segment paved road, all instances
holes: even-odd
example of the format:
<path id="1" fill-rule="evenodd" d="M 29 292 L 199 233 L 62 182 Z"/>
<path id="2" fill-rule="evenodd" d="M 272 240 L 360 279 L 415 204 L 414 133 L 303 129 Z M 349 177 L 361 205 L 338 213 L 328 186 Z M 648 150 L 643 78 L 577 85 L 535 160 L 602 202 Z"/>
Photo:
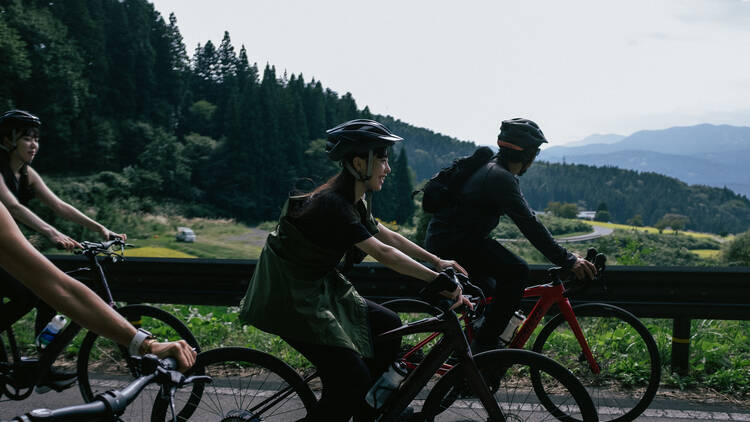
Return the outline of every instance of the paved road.
<path id="1" fill-rule="evenodd" d="M 699 421 L 739 421 L 750 422 L 750 408 L 746 408 L 730 403 L 709 403 L 669 398 L 657 398 L 652 405 L 638 420 L 645 422 L 676 422 Z M 53 408 L 82 402 L 78 389 L 74 387 L 61 393 L 52 392 L 41 395 L 35 393 L 23 402 L 0 401 L 0 416 L 8 418 L 35 408 L 44 407 Z M 437 420 L 444 421 L 462 421 L 471 420 L 472 410 L 455 408 Z M 413 403 L 418 411 L 422 401 L 418 400 Z"/>
<path id="2" fill-rule="evenodd" d="M 564 237 L 556 237 L 555 240 L 560 243 L 568 243 L 586 241 L 598 238 L 604 236 L 612 234 L 614 230 L 610 228 L 599 226 L 592 226 L 594 230 L 590 233 L 585 234 L 576 236 Z M 498 241 L 503 242 L 511 242 L 527 240 L 524 238 L 520 238 L 518 239 L 497 239 Z"/>
<path id="3" fill-rule="evenodd" d="M 560 243 L 567 243 L 585 241 L 608 235 L 610 235 L 614 230 L 610 228 L 593 225 L 594 230 L 592 233 L 576 236 L 567 237 L 563 238 L 555 238 Z"/>

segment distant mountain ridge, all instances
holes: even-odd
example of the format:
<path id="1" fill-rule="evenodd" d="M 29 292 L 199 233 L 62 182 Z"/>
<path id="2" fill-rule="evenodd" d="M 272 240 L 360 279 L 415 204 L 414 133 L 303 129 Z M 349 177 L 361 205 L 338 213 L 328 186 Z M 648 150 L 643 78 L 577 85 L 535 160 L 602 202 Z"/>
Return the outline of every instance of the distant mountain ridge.
<path id="1" fill-rule="evenodd" d="M 750 173 L 747 169 L 747 164 L 750 160 L 750 127 L 741 127 L 726 125 L 703 124 L 689 127 L 677 127 L 661 130 L 644 130 L 610 143 L 601 142 L 575 146 L 555 146 L 543 150 L 540 156 L 540 160 L 602 166 L 613 166 L 625 169 L 647 172 L 654 172 L 677 178 L 687 183 L 729 188 L 738 193 L 750 197 Z M 597 141 L 596 137 L 590 137 L 580 142 L 588 140 Z"/>
<path id="2" fill-rule="evenodd" d="M 569 147 L 585 145 L 594 144 L 611 144 L 619 141 L 625 138 L 627 136 L 615 134 L 593 134 L 595 135 L 590 135 L 585 138 L 581 140 L 569 143 L 566 145 Z"/>

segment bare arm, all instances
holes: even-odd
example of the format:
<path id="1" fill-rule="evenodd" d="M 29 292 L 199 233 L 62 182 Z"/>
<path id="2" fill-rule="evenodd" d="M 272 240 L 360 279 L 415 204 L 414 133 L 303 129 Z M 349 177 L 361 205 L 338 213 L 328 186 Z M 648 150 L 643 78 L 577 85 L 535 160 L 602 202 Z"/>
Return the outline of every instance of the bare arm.
<path id="1" fill-rule="evenodd" d="M 119 344 L 128 346 L 136 331 L 134 327 L 86 286 L 62 272 L 35 249 L 24 237 L 5 208 L 0 205 L 0 266 L 55 309 L 65 314 L 82 326 L 103 336 L 113 340 Z M 195 354 L 184 341 L 167 343 L 153 343 L 149 351 L 162 357 L 171 356 L 177 358 L 182 368 L 187 368 L 194 363 Z"/>
<path id="2" fill-rule="evenodd" d="M 37 198 L 50 208 L 58 215 L 69 220 L 98 233 L 106 240 L 111 236 L 117 236 L 125 239 L 128 237 L 124 234 L 119 234 L 112 232 L 102 225 L 87 216 L 71 205 L 61 199 L 53 192 L 49 188 L 35 170 L 28 166 L 28 171 L 29 183 Z"/>
<path id="3" fill-rule="evenodd" d="M 377 237 L 371 237 L 363 241 L 356 244 L 357 247 L 384 265 L 400 273 L 428 282 L 434 280 L 438 273 L 430 269 L 419 263 L 397 248 L 381 241 Z"/>
<path id="4" fill-rule="evenodd" d="M 374 258 L 379 262 L 397 272 L 428 282 L 434 281 L 438 273 L 426 267 L 413 259 L 395 247 L 386 244 L 380 241 L 375 237 L 371 237 L 356 244 L 357 247 Z M 473 308 L 473 306 L 463 294 L 460 288 L 456 288 L 453 292 L 443 291 L 442 295 L 455 301 L 454 308 L 463 304 Z"/>
<path id="5" fill-rule="evenodd" d="M 462 273 L 467 274 L 465 270 L 456 262 L 451 260 L 444 260 L 431 253 L 412 242 L 400 234 L 391 230 L 379 223 L 378 224 L 379 232 L 374 236 L 381 242 L 394 247 L 415 260 L 420 260 L 429 263 L 439 270 L 443 270 L 449 267 L 455 268 Z"/>
<path id="6" fill-rule="evenodd" d="M 43 220 L 22 204 L 17 199 L 4 183 L 0 183 L 0 200 L 10 213 L 14 219 L 24 224 L 33 230 L 45 236 L 57 244 L 64 235 L 52 226 Z"/>

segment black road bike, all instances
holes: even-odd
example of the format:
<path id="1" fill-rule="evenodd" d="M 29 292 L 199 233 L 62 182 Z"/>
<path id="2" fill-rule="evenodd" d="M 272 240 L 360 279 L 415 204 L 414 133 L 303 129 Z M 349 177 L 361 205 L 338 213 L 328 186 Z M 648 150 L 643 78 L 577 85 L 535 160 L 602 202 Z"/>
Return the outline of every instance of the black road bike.
<path id="1" fill-rule="evenodd" d="M 197 340 L 184 323 L 171 314 L 153 306 L 138 304 L 119 307 L 113 300 L 102 263 L 104 261 L 115 263 L 123 261 L 124 248 L 129 245 L 119 238 L 105 242 L 81 242 L 83 249 L 76 252 L 87 258 L 89 265 L 67 272 L 72 276 L 79 278 L 87 273 L 94 273 L 82 278 L 106 302 L 136 326 L 150 331 L 162 341 L 184 340 L 199 352 Z M 57 358 L 74 340 L 82 328 L 75 322 L 71 322 L 58 333 L 36 359 L 21 355 L 12 327 L 7 330 L 8 347 L 0 340 L 0 395 L 13 400 L 24 400 L 48 377 L 50 369 Z M 92 332 L 88 332 L 81 343 L 77 360 L 77 371 L 79 387 L 85 401 L 92 402 L 99 393 L 124 386 L 141 375 L 138 365 L 127 352 L 127 348 L 119 345 Z M 127 413 L 122 418 L 127 421 L 141 421 L 146 419 L 151 407 L 149 404 L 147 414 Z M 148 390 L 137 399 L 154 403 L 156 391 Z M 203 384 L 193 384 L 189 391 L 183 390 L 185 394 L 200 396 Z"/>

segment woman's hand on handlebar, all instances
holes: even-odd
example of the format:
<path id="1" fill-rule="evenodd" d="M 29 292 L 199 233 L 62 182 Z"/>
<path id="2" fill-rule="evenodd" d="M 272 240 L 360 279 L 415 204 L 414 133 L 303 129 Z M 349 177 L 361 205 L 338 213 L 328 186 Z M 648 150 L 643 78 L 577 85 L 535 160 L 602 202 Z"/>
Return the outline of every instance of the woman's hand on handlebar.
<path id="1" fill-rule="evenodd" d="M 154 342 L 150 344 L 149 353 L 155 354 L 158 358 L 163 359 L 167 357 L 174 357 L 177 361 L 179 371 L 184 372 L 194 365 L 197 353 L 187 342 L 183 340 L 171 342 Z"/>
<path id="2" fill-rule="evenodd" d="M 449 268 L 453 268 L 464 275 L 468 276 L 467 271 L 454 260 L 445 260 L 438 258 L 437 266 L 437 270 L 441 272 Z"/>
<path id="3" fill-rule="evenodd" d="M 589 279 L 593 280 L 597 273 L 597 270 L 594 264 L 576 255 L 577 261 L 571 266 L 570 270 L 576 277 L 576 278 L 581 280 L 585 279 Z"/>
<path id="4" fill-rule="evenodd" d="M 48 238 L 54 243 L 56 248 L 62 250 L 71 250 L 77 248 L 82 248 L 79 242 L 76 241 L 72 238 L 55 230 Z"/>
<path id="5" fill-rule="evenodd" d="M 123 240 L 123 241 L 127 240 L 127 235 L 123 233 L 119 234 L 115 233 L 108 229 L 102 226 L 99 230 L 99 232 L 102 236 L 104 240 L 105 241 L 112 240 L 116 238 L 119 238 Z"/>

